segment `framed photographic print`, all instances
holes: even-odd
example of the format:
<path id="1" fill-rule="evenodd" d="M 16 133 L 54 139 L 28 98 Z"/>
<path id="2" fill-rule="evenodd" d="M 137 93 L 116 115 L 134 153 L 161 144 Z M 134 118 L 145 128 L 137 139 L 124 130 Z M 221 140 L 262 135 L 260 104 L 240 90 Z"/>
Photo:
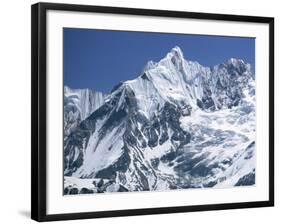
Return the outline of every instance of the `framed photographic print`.
<path id="1" fill-rule="evenodd" d="M 45 3 L 39 3 L 32 6 L 32 219 L 43 221 L 137 215 L 274 206 L 274 18 L 261 17 L 125 8 Z"/>

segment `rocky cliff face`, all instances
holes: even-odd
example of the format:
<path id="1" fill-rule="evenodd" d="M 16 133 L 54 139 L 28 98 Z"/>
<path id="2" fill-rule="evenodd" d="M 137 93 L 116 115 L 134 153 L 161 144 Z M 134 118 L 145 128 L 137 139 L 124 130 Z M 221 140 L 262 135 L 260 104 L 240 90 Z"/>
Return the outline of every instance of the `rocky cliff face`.
<path id="1" fill-rule="evenodd" d="M 146 65 L 144 71 L 136 79 L 126 81 L 114 87 L 111 93 L 105 97 L 88 94 L 85 101 L 91 104 L 80 102 L 80 97 L 76 102 L 70 94 L 65 97 L 65 129 L 72 131 L 65 131 L 64 153 L 65 193 L 82 193 L 88 190 L 92 192 L 136 191 L 178 189 L 206 187 L 227 187 L 239 185 L 251 185 L 255 183 L 255 81 L 249 64 L 237 59 L 232 59 L 213 68 L 204 67 L 198 63 L 185 60 L 180 47 L 175 47 L 158 63 L 150 62 Z M 95 105 L 90 110 L 88 105 Z"/>

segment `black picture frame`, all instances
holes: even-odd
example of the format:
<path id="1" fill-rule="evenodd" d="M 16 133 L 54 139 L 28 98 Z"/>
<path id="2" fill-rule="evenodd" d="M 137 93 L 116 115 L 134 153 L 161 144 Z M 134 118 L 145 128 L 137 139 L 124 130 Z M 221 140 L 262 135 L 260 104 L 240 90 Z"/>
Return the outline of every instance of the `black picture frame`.
<path id="1" fill-rule="evenodd" d="M 32 178 L 31 183 L 31 218 L 37 221 L 47 221 L 94 218 L 125 216 L 154 214 L 169 213 L 188 212 L 212 210 L 247 208 L 274 206 L 274 18 L 268 17 L 262 17 L 201 13 L 177 11 L 170 11 L 132 8 L 107 7 L 97 6 L 67 4 L 45 3 L 32 4 L 31 23 L 32 28 L 31 32 L 32 40 L 31 56 L 32 62 L 31 67 L 32 87 L 31 91 L 32 95 L 31 116 L 32 137 L 31 170 L 31 174 Z M 185 18 L 226 21 L 264 23 L 269 25 L 269 116 L 269 200 L 263 201 L 237 203 L 215 204 L 188 206 L 166 207 L 125 210 L 121 210 L 94 212 L 59 214 L 54 214 L 50 215 L 46 213 L 46 153 L 46 130 L 47 124 L 46 115 L 46 71 L 47 67 L 46 58 L 46 12 L 49 10 L 59 10 L 81 12 L 96 12 L 116 14 L 166 17 Z"/>

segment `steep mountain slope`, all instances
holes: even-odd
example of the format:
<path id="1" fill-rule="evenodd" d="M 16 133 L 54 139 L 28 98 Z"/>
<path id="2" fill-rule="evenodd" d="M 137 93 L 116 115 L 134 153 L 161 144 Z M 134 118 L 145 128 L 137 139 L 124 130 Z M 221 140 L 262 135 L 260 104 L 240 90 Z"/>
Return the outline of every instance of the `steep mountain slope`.
<path id="1" fill-rule="evenodd" d="M 80 122 L 85 119 L 94 111 L 101 106 L 104 102 L 105 95 L 102 93 L 87 89 L 72 89 L 66 86 L 64 88 L 64 136 L 68 136 L 73 129 L 75 129 Z"/>
<path id="2" fill-rule="evenodd" d="M 253 185 L 255 181 L 255 87 L 254 76 L 251 72 L 250 65 L 238 59 L 232 59 L 211 69 L 203 66 L 198 63 L 185 60 L 180 47 L 175 47 L 159 63 L 149 62 L 140 76 L 133 80 L 129 80 L 116 86 L 106 98 L 104 103 L 82 122 L 64 139 L 64 158 L 65 194 L 100 192 L 158 190 L 206 187 L 228 187 L 236 185 Z"/>

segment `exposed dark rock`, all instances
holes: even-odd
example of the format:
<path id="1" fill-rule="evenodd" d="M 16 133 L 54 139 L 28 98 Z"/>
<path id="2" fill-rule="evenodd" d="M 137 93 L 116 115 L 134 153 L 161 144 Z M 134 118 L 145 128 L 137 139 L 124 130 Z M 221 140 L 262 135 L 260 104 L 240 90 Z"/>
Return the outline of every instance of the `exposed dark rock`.
<path id="1" fill-rule="evenodd" d="M 78 194 L 79 190 L 78 192 L 78 188 L 71 188 L 69 192 L 70 195 Z"/>
<path id="2" fill-rule="evenodd" d="M 83 188 L 80 190 L 80 194 L 89 194 L 95 192 L 92 190 L 87 188 Z"/>
<path id="3" fill-rule="evenodd" d="M 254 171 L 240 178 L 236 184 L 234 185 L 237 186 L 245 186 L 254 185 L 255 183 L 255 173 Z"/>

